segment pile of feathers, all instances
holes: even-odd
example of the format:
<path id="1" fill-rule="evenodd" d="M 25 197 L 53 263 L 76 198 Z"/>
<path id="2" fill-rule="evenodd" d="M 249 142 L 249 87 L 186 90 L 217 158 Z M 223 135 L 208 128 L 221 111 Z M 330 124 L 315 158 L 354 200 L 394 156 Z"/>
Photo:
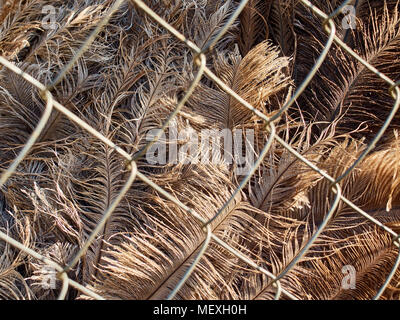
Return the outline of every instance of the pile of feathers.
<path id="1" fill-rule="evenodd" d="M 274 140 L 267 154 L 248 182 L 229 205 L 220 211 L 246 176 L 219 154 L 211 161 L 149 162 L 145 155 L 137 159 L 137 170 L 206 220 L 220 214 L 211 224 L 211 231 L 228 245 L 279 278 L 283 290 L 298 299 L 372 299 L 382 287 L 395 264 L 399 250 L 394 244 L 392 235 L 341 201 L 323 231 L 303 257 L 290 270 L 285 272 L 325 219 L 336 198 L 330 182 Z M 131 0 L 121 5 L 88 48 L 63 78 L 51 90 L 54 99 L 128 153 L 134 155 L 148 143 L 148 132 L 162 127 L 195 78 L 198 68 L 194 62 L 196 56 L 187 45 L 153 20 Z M 120 193 L 130 174 L 125 158 L 58 111 L 54 109 L 37 141 L 14 173 L 0 189 L 0 231 L 62 266 L 67 265 L 82 247 L 106 211 Z M 68 272 L 68 277 L 107 299 L 165 299 L 179 282 L 200 251 L 206 235 L 195 217 L 139 179 L 136 179 L 86 252 Z M 303 82 L 323 50 L 328 38 L 321 18 L 299 0 L 249 0 L 243 11 L 213 48 L 206 53 L 206 64 L 222 81 L 259 111 L 270 117 L 283 107 Z M 387 83 L 338 45 L 333 44 L 323 64 L 299 98 L 276 122 L 276 134 L 309 161 L 335 178 L 341 176 L 365 150 L 384 123 L 395 103 Z M 116 0 L 0 0 L 0 54 L 45 85 L 50 85 L 72 58 L 113 5 Z M 400 117 L 396 115 L 384 135 L 360 164 L 340 181 L 343 196 L 388 228 L 400 234 Z M 353 0 L 356 28 L 346 28 L 344 13 L 335 18 L 337 36 L 366 61 L 395 82 L 400 80 L 400 4 L 398 0 Z M 273 280 L 212 240 L 194 271 L 176 295 L 175 299 L 273 299 L 276 291 Z M 198 86 L 172 122 L 178 132 L 189 129 L 200 137 L 206 130 L 253 131 L 252 153 L 257 160 L 271 134 L 263 121 L 204 75 Z M 8 168 L 24 146 L 40 119 L 46 104 L 38 89 L 7 68 L 0 66 L 0 174 Z M 239 0 L 145 0 L 146 5 L 201 49 L 217 36 L 239 4 Z M 55 299 L 60 292 L 61 280 L 50 290 L 43 287 L 47 264 L 0 240 L 0 299 Z M 397 270 L 380 299 L 398 299 L 400 291 L 400 270 Z M 311 1 L 328 15 L 341 5 L 341 0 Z M 69 287 L 67 299 L 89 299 L 82 291 Z M 354 286 L 343 285 L 349 267 L 354 271 Z M 52 27 L 48 28 L 48 7 L 52 8 Z M 178 146 L 185 145 L 184 139 L 177 139 Z M 166 129 L 165 138 L 172 138 Z"/>

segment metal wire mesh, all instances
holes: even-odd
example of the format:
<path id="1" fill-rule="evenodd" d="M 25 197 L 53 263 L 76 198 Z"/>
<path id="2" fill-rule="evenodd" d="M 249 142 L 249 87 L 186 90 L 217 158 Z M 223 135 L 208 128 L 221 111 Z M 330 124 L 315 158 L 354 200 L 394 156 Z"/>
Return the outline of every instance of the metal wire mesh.
<path id="1" fill-rule="evenodd" d="M 56 109 L 82 128 L 124 157 L 130 165 L 130 175 L 118 196 L 106 211 L 86 242 L 67 266 L 62 266 L 38 253 L 0 231 L 0 239 L 48 265 L 58 271 L 57 278 L 62 281 L 62 287 L 57 299 L 64 299 L 70 286 L 95 299 L 103 299 L 102 297 L 68 277 L 67 271 L 75 266 L 99 233 L 134 181 L 138 179 L 155 189 L 159 194 L 173 202 L 189 214 L 196 218 L 202 226 L 206 236 L 196 258 L 167 298 L 172 299 L 190 276 L 207 249 L 212 240 L 257 270 L 273 280 L 270 284 L 276 289 L 275 299 L 279 299 L 283 295 L 291 299 L 297 299 L 293 295 L 282 288 L 279 281 L 297 264 L 324 229 L 341 201 L 345 203 L 357 212 L 393 236 L 393 245 L 400 247 L 398 241 L 400 235 L 375 219 L 342 195 L 339 182 L 351 172 L 365 157 L 374 147 L 390 124 L 400 105 L 400 82 L 396 83 L 380 72 L 357 54 L 336 36 L 336 27 L 333 19 L 339 15 L 345 6 L 349 4 L 351 0 L 344 1 L 342 5 L 329 15 L 323 12 L 308 0 L 300 0 L 301 4 L 311 9 L 322 21 L 321 26 L 329 36 L 323 50 L 308 75 L 288 102 L 272 117 L 268 117 L 256 109 L 237 94 L 212 72 L 206 65 L 206 52 L 212 49 L 236 19 L 247 4 L 248 0 L 242 0 L 216 37 L 212 39 L 201 49 L 170 25 L 153 11 L 141 0 L 132 0 L 138 8 L 167 30 L 194 52 L 195 56 L 193 63 L 197 69 L 197 73 L 182 99 L 178 103 L 157 135 L 141 150 L 133 155 L 129 154 L 55 100 L 50 92 L 51 88 L 61 81 L 68 72 L 88 48 L 116 10 L 121 6 L 124 0 L 117 0 L 97 26 L 72 59 L 58 75 L 52 84 L 47 87 L 0 55 L 0 63 L 10 70 L 19 75 L 38 89 L 46 103 L 46 107 L 41 118 L 33 132 L 20 153 L 7 170 L 0 175 L 0 188 L 5 183 L 28 153 L 44 128 L 52 111 Z M 224 91 L 254 113 L 265 122 L 265 126 L 269 134 L 268 140 L 255 163 L 230 198 L 217 213 L 216 215 L 207 221 L 172 195 L 161 188 L 138 170 L 135 161 L 143 155 L 149 147 L 161 137 L 163 131 L 182 108 L 204 75 L 218 85 Z M 291 263 L 277 276 L 257 264 L 230 246 L 213 234 L 210 225 L 234 199 L 246 184 L 262 162 L 274 140 L 278 142 L 292 154 L 331 183 L 331 190 L 335 195 L 334 201 L 320 226 Z M 326 58 L 334 42 L 376 75 L 385 81 L 394 100 L 392 109 L 388 117 L 378 133 L 358 159 L 339 177 L 335 179 L 309 161 L 296 151 L 286 142 L 276 134 L 274 122 L 289 108 L 304 91 Z M 391 271 L 386 280 L 373 299 L 378 299 L 390 282 L 400 263 L 400 251 Z"/>

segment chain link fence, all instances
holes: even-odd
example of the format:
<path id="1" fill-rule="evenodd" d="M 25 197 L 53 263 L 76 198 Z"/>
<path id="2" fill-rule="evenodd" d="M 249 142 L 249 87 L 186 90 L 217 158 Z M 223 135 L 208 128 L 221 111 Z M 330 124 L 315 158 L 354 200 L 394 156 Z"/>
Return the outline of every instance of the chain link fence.
<path id="1" fill-rule="evenodd" d="M 71 60 L 57 76 L 52 84 L 47 87 L 4 58 L 0 56 L 0 63 L 7 68 L 20 76 L 37 88 L 46 103 L 46 107 L 38 124 L 23 148 L 11 165 L 0 175 L 0 188 L 5 183 L 28 153 L 40 135 L 54 109 L 62 113 L 75 123 L 105 144 L 124 157 L 129 165 L 130 175 L 118 196 L 106 211 L 86 242 L 72 260 L 65 266 L 60 265 L 31 249 L 0 231 L 0 239 L 44 263 L 49 267 L 57 271 L 57 279 L 62 281 L 62 287 L 57 299 L 64 299 L 70 286 L 95 299 L 103 299 L 102 297 L 68 277 L 66 272 L 76 265 L 99 233 L 134 181 L 138 179 L 155 189 L 159 194 L 173 202 L 189 214 L 196 218 L 202 226 L 206 236 L 196 257 L 179 282 L 169 295 L 167 299 L 172 299 L 190 276 L 207 249 L 212 240 L 271 279 L 271 284 L 276 290 L 275 299 L 279 299 L 283 295 L 288 299 L 297 299 L 281 287 L 280 280 L 298 263 L 327 225 L 339 204 L 342 201 L 363 216 L 393 236 L 393 245 L 400 247 L 398 240 L 400 235 L 378 221 L 343 196 L 339 184 L 367 155 L 371 151 L 382 136 L 394 117 L 400 105 L 400 82 L 396 83 L 369 64 L 337 37 L 334 20 L 352 0 L 345 0 L 341 6 L 328 15 L 308 0 L 300 0 L 300 4 L 310 8 L 321 20 L 321 27 L 329 36 L 323 50 L 308 75 L 288 102 L 272 117 L 268 117 L 256 109 L 237 94 L 212 72 L 206 65 L 206 52 L 212 49 L 238 17 L 249 0 L 242 0 L 219 33 L 201 49 L 170 25 L 153 11 L 141 0 L 131 0 L 136 6 L 187 46 L 194 54 L 193 63 L 197 73 L 185 94 L 153 139 L 141 150 L 134 155 L 129 154 L 55 100 L 50 92 L 53 86 L 58 84 L 88 48 L 116 10 L 121 6 L 124 0 L 117 0 Z M 163 132 L 185 104 L 204 75 L 213 81 L 224 91 L 263 120 L 269 135 L 268 140 L 251 169 L 229 199 L 213 218 L 207 221 L 172 195 L 161 188 L 138 170 L 135 161 L 144 155 L 147 149 L 161 137 Z M 274 140 L 278 142 L 298 159 L 314 170 L 331 183 L 331 190 L 335 195 L 334 201 L 320 226 L 291 263 L 282 271 L 278 277 L 261 267 L 217 237 L 212 231 L 210 225 L 231 203 L 250 179 L 263 160 Z M 296 151 L 286 142 L 276 134 L 275 123 L 281 116 L 296 100 L 304 91 L 326 58 L 330 49 L 334 43 L 343 48 L 346 52 L 387 83 L 390 92 L 393 98 L 393 107 L 387 119 L 375 137 L 356 161 L 338 178 L 332 177 L 309 161 Z M 386 280 L 374 298 L 378 299 L 389 284 L 400 263 L 400 251 L 391 271 Z"/>

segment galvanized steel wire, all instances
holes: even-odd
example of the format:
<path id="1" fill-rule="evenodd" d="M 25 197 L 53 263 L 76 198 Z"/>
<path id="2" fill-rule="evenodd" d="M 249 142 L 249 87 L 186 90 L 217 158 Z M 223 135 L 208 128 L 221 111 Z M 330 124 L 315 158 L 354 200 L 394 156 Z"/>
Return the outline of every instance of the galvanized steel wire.
<path id="1" fill-rule="evenodd" d="M 330 14 L 326 14 L 308 0 L 300 0 L 301 4 L 311 9 L 321 20 L 321 26 L 328 35 L 328 39 L 321 53 L 310 72 L 288 102 L 271 118 L 256 109 L 237 94 L 211 71 L 206 65 L 207 59 L 205 53 L 213 47 L 234 22 L 249 0 L 242 0 L 218 34 L 213 38 L 201 49 L 170 25 L 153 11 L 141 0 L 131 0 L 136 6 L 188 47 L 194 54 L 193 64 L 197 72 L 191 84 L 183 97 L 160 129 L 158 134 L 143 149 L 132 155 L 126 152 L 54 99 L 50 91 L 55 85 L 61 81 L 91 44 L 115 11 L 121 6 L 123 0 L 117 0 L 109 10 L 69 63 L 62 69 L 53 82 L 47 87 L 0 55 L 0 64 L 22 77 L 38 89 L 46 103 L 46 107 L 35 129 L 19 154 L 9 167 L 0 175 L 0 188 L 6 182 L 29 152 L 47 123 L 51 113 L 55 109 L 125 158 L 129 164 L 130 175 L 117 197 L 109 207 L 85 243 L 80 249 L 71 262 L 64 266 L 60 265 L 29 248 L 4 233 L 0 231 L 0 239 L 4 241 L 53 268 L 58 272 L 56 277 L 63 283 L 58 299 L 64 299 L 70 286 L 95 299 L 103 299 L 102 297 L 68 277 L 67 271 L 75 266 L 91 244 L 133 183 L 137 178 L 156 190 L 160 195 L 170 200 L 196 219 L 202 226 L 206 236 L 196 257 L 179 282 L 169 295 L 167 299 L 172 299 L 190 276 L 209 246 L 212 240 L 272 280 L 269 285 L 276 289 L 275 299 L 279 299 L 283 295 L 290 299 L 297 299 L 281 287 L 280 280 L 297 264 L 324 229 L 341 201 L 345 203 L 357 212 L 393 236 L 393 244 L 400 249 L 398 241 L 400 235 L 378 221 L 343 196 L 339 184 L 365 157 L 374 147 L 390 124 L 400 105 L 400 82 L 396 83 L 375 68 L 362 58 L 337 37 L 334 19 L 351 0 L 344 1 L 340 7 Z M 147 176 L 138 170 L 135 161 L 144 155 L 147 149 L 160 138 L 163 132 L 185 104 L 200 81 L 204 76 L 216 83 L 220 88 L 243 105 L 264 121 L 265 127 L 269 133 L 268 140 L 255 163 L 230 198 L 211 219 L 205 220 L 193 210 L 183 204 L 175 197 L 150 180 Z M 292 154 L 331 183 L 331 190 L 335 195 L 333 202 L 323 221 L 308 242 L 287 267 L 276 276 L 236 250 L 212 233 L 210 225 L 234 199 L 236 194 L 240 192 L 260 165 L 275 140 Z M 275 123 L 304 91 L 317 72 L 327 56 L 330 49 L 334 43 L 343 48 L 346 52 L 387 83 L 390 92 L 393 98 L 393 107 L 385 122 L 375 137 L 356 161 L 338 178 L 332 177 L 312 163 L 296 151 L 286 142 L 276 134 Z M 374 298 L 378 300 L 392 278 L 400 263 L 400 252 L 387 279 Z"/>

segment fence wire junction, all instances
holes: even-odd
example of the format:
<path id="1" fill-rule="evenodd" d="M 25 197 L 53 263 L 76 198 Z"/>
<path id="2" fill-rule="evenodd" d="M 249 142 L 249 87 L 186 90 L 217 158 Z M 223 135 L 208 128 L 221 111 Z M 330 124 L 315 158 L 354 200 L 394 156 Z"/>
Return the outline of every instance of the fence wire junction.
<path id="1" fill-rule="evenodd" d="M 249 0 L 242 0 L 218 34 L 201 49 L 174 28 L 154 12 L 142 0 L 131 0 L 136 6 L 187 46 L 194 54 L 193 64 L 198 71 L 185 94 L 153 139 L 142 149 L 133 155 L 129 154 L 55 100 L 49 90 L 59 83 L 92 43 L 124 0 L 116 0 L 104 17 L 71 60 L 56 77 L 52 84 L 47 87 L 0 55 L 0 64 L 19 75 L 38 89 L 47 105 L 35 129 L 19 154 L 8 168 L 0 175 L 0 189 L 15 171 L 35 143 L 45 126 L 54 108 L 125 158 L 129 165 L 130 175 L 117 197 L 107 210 L 85 243 L 68 265 L 62 266 L 35 251 L 0 231 L 0 239 L 57 270 L 57 278 L 63 282 L 58 299 L 64 299 L 70 286 L 95 299 L 104 299 L 102 297 L 67 276 L 67 271 L 75 266 L 99 233 L 134 181 L 139 179 L 157 191 L 160 195 L 173 202 L 189 214 L 196 218 L 203 228 L 206 237 L 196 258 L 167 298 L 172 300 L 194 270 L 210 244 L 213 241 L 271 279 L 271 284 L 276 289 L 275 300 L 284 295 L 292 300 L 297 298 L 281 287 L 280 281 L 301 259 L 327 225 L 341 200 L 357 212 L 393 236 L 393 244 L 400 249 L 398 240 L 400 235 L 371 216 L 343 196 L 339 184 L 367 155 L 375 146 L 389 126 L 400 106 L 400 82 L 395 83 L 362 58 L 336 36 L 336 28 L 334 20 L 352 0 L 345 0 L 340 7 L 328 15 L 322 11 L 308 0 L 300 0 L 301 4 L 311 9 L 322 21 L 321 26 L 329 36 L 323 50 L 309 73 L 288 102 L 273 117 L 268 117 L 248 103 L 221 80 L 206 65 L 206 52 L 212 49 L 238 17 Z M 206 220 L 156 184 L 138 170 L 135 161 L 144 155 L 149 147 L 161 137 L 164 131 L 186 103 L 204 75 L 214 82 L 224 91 L 263 120 L 269 137 L 258 158 L 248 173 L 228 200 L 211 219 Z M 274 140 L 278 142 L 292 154 L 331 183 L 331 191 L 335 194 L 335 198 L 327 214 L 317 230 L 291 263 L 277 276 L 257 264 L 230 246 L 213 234 L 210 225 L 231 203 L 251 178 L 265 157 Z M 375 137 L 356 161 L 338 178 L 332 177 L 305 158 L 277 135 L 274 124 L 304 91 L 324 61 L 334 42 L 376 75 L 385 81 L 394 100 L 391 112 Z M 391 280 L 400 264 L 400 251 L 390 273 L 373 299 L 379 299 Z"/>

